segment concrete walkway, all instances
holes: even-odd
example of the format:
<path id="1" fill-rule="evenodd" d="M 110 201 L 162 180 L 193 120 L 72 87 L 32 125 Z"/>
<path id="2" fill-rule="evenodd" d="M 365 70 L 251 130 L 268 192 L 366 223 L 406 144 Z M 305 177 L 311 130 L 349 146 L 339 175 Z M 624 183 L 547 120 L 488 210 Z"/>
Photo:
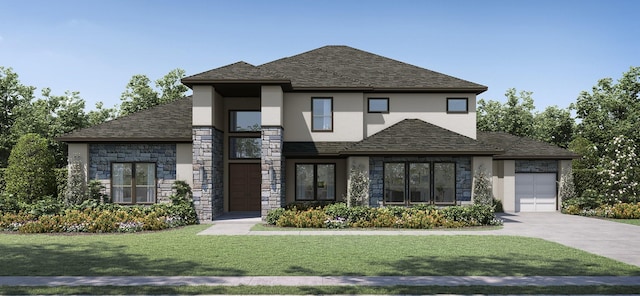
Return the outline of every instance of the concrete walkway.
<path id="1" fill-rule="evenodd" d="M 595 285 L 618 286 L 640 286 L 640 276 L 623 277 L 611 276 L 594 277 L 590 276 L 546 276 L 512 277 L 468 276 L 373 276 L 369 277 L 361 276 L 238 276 L 219 277 L 209 276 L 105 276 L 93 277 L 71 276 L 36 277 L 5 276 L 0 278 L 0 286 L 158 286 L 289 286 L 393 286 L 397 285 L 416 286 L 471 286 L 475 285 L 486 286 L 588 286 Z"/>
<path id="2" fill-rule="evenodd" d="M 378 230 L 294 230 L 272 231 L 250 231 L 254 225 L 261 222 L 260 218 L 248 215 L 236 217 L 232 214 L 224 216 L 222 220 L 216 220 L 211 227 L 199 233 L 199 235 L 348 235 L 510 235 L 540 238 L 558 243 L 640 267 L 640 227 L 636 226 L 593 218 L 563 214 L 555 212 L 551 213 L 536 213 L 500 214 L 499 217 L 505 221 L 503 229 L 491 230 L 404 230 L 400 229 Z"/>

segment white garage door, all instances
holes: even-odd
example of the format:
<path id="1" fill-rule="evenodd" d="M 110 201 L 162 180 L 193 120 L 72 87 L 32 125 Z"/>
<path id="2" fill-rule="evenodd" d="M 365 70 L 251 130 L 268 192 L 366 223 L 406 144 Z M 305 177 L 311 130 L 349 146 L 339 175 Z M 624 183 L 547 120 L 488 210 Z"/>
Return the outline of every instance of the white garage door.
<path id="1" fill-rule="evenodd" d="M 519 173 L 515 175 L 516 212 L 548 212 L 556 210 L 556 173 Z"/>

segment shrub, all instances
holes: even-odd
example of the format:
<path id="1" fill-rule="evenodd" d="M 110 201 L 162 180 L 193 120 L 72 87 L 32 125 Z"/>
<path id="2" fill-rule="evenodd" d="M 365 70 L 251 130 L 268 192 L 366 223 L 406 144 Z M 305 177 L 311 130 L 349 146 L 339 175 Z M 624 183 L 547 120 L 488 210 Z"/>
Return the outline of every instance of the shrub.
<path id="1" fill-rule="evenodd" d="M 88 198 L 88 199 L 93 201 L 95 203 L 103 204 L 112 202 L 111 201 L 110 196 L 104 193 L 105 186 L 103 185 L 101 181 L 95 179 L 88 182 L 87 186 L 88 194 L 87 192 Z"/>
<path id="2" fill-rule="evenodd" d="M 494 213 L 503 213 L 504 211 L 503 205 L 501 200 L 497 199 L 494 198 L 493 201 Z"/>
<path id="3" fill-rule="evenodd" d="M 268 212 L 266 219 L 267 224 L 272 225 L 276 225 L 277 222 L 285 211 L 287 211 L 283 208 L 275 208 L 277 209 L 273 209 Z"/>
<path id="4" fill-rule="evenodd" d="M 6 185 L 4 177 L 6 169 L 4 168 L 0 168 L 0 193 L 3 193 L 5 189 Z"/>
<path id="5" fill-rule="evenodd" d="M 18 213 L 21 209 L 22 211 L 22 207 L 21 205 L 13 195 L 6 193 L 4 193 L 0 192 L 0 216 L 4 213 Z"/>
<path id="6" fill-rule="evenodd" d="M 68 166 L 69 166 L 69 174 L 66 189 L 64 195 L 64 200 L 66 205 L 76 205 L 80 204 L 86 200 L 87 194 L 87 186 L 84 169 L 82 161 L 78 155 L 71 156 Z"/>
<path id="7" fill-rule="evenodd" d="M 53 171 L 54 171 L 55 179 L 56 193 L 58 194 L 54 195 L 59 199 L 64 200 L 67 189 L 68 177 L 68 169 L 66 168 L 54 168 Z"/>
<path id="8" fill-rule="evenodd" d="M 350 169 L 350 179 L 348 191 L 348 201 L 347 199 L 348 206 L 363 206 L 368 199 L 369 192 L 369 187 L 370 181 L 368 177 L 368 173 L 364 173 L 361 167 L 357 169 Z"/>
<path id="9" fill-rule="evenodd" d="M 474 181 L 473 200 L 474 204 L 485 205 L 492 205 L 493 197 L 491 181 L 488 175 L 482 165 L 476 171 L 474 175 Z"/>
<path id="10" fill-rule="evenodd" d="M 285 211 L 276 222 L 277 226 L 285 227 L 308 228 L 323 228 L 325 225 L 325 221 L 329 218 L 322 209 L 318 208 L 309 209 L 302 211 L 293 210 Z"/>
<path id="11" fill-rule="evenodd" d="M 47 140 L 36 134 L 26 134 L 20 138 L 12 150 L 9 159 L 9 164 L 5 174 L 6 192 L 13 195 L 20 201 L 31 203 L 45 196 L 52 196 L 56 194 L 55 181 L 55 175 L 53 169 L 55 162 L 52 154 L 47 145 Z"/>

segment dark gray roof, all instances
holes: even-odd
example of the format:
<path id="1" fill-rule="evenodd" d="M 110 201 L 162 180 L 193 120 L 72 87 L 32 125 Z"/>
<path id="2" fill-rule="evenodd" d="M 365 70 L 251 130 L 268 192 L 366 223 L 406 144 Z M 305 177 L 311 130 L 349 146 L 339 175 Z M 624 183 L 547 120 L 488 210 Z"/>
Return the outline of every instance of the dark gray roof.
<path id="1" fill-rule="evenodd" d="M 192 142 L 192 98 L 189 96 L 167 104 L 161 105 L 94 126 L 87 128 L 76 130 L 58 137 L 57 140 L 68 142 L 93 142 L 144 141 L 148 142 L 152 141 L 157 142 Z"/>
<path id="2" fill-rule="evenodd" d="M 544 142 L 528 138 L 516 136 L 502 132 L 489 132 L 477 131 L 477 139 L 484 143 L 498 147 L 504 150 L 506 153 L 493 157 L 496 159 L 570 159 L 579 158 L 579 155 L 566 149 Z"/>
<path id="3" fill-rule="evenodd" d="M 188 85 L 227 81 L 234 82 L 245 80 L 249 82 L 261 81 L 267 82 L 271 81 L 279 83 L 283 78 L 288 81 L 292 90 L 311 90 L 344 89 L 376 91 L 384 91 L 445 92 L 443 91 L 480 93 L 488 90 L 485 86 L 419 67 L 368 52 L 346 46 L 326 46 L 320 48 L 289 57 L 280 59 L 258 66 L 254 66 L 242 62 L 219 68 L 184 78 L 182 82 Z"/>
<path id="4" fill-rule="evenodd" d="M 346 148 L 343 154 L 360 154 L 364 155 L 377 154 L 426 154 L 437 155 L 454 154 L 477 155 L 493 155 L 502 153 L 502 150 L 475 140 L 457 133 L 418 119 L 405 119 L 369 137 Z"/>
<path id="5" fill-rule="evenodd" d="M 336 156 L 348 146 L 354 142 L 284 142 L 283 147 L 283 153 L 286 157 L 305 156 Z"/>

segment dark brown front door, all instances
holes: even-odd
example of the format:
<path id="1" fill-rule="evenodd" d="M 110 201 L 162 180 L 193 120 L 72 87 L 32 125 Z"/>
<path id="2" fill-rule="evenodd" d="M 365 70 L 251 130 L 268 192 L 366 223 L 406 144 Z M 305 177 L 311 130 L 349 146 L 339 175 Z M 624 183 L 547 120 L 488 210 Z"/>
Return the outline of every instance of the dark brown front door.
<path id="1" fill-rule="evenodd" d="M 229 165 L 229 187 L 230 211 L 261 211 L 261 175 L 260 164 L 242 164 L 237 163 Z"/>

